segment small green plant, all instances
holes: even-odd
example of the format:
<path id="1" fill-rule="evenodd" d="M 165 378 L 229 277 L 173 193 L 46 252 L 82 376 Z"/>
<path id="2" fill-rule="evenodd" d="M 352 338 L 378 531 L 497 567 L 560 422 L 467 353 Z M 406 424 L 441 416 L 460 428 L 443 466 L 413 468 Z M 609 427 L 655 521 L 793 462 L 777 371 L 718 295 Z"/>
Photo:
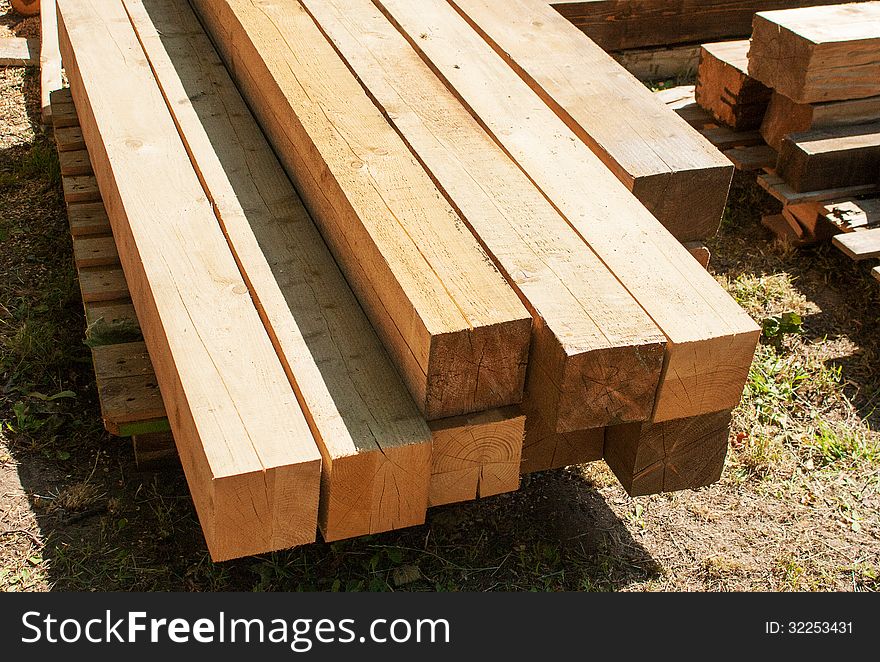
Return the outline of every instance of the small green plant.
<path id="1" fill-rule="evenodd" d="M 792 312 L 786 312 L 782 314 L 765 318 L 762 324 L 762 337 L 770 344 L 779 349 L 785 337 L 791 335 L 800 335 L 804 332 L 802 326 L 803 320 L 799 314 Z"/>

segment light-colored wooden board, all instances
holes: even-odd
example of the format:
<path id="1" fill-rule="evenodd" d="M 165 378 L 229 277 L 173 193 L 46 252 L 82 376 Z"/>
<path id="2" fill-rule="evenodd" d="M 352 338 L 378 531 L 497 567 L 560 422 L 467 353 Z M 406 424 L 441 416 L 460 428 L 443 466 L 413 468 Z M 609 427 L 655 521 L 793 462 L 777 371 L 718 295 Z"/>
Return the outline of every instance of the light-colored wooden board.
<path id="1" fill-rule="evenodd" d="M 269 145 L 191 9 L 173 0 L 124 0 L 125 5 L 192 160 L 216 213 L 319 445 L 324 459 L 319 523 L 324 540 L 339 540 L 424 523 L 431 472 L 431 433 Z"/>
<path id="2" fill-rule="evenodd" d="M 103 267 L 89 267 L 80 269 L 78 274 L 81 293 L 83 301 L 87 303 L 102 301 L 113 301 L 128 298 L 129 291 L 125 276 L 121 268 L 117 266 Z"/>
<path id="3" fill-rule="evenodd" d="M 825 205 L 821 211 L 827 220 L 844 232 L 850 232 L 875 226 L 880 226 L 880 198 L 869 198 L 867 199 L 853 199 L 833 201 Z"/>
<path id="4" fill-rule="evenodd" d="M 0 66 L 36 66 L 39 62 L 40 43 L 39 39 L 16 37 L 0 37 Z"/>
<path id="5" fill-rule="evenodd" d="M 451 4 L 536 93 L 676 238 L 682 241 L 706 239 L 718 231 L 733 173 L 730 163 L 700 135 L 594 43 L 542 0 L 510 0 L 500 3 L 489 0 L 449 0 Z"/>
<path id="6" fill-rule="evenodd" d="M 119 263 L 119 257 L 113 237 L 74 237 L 73 244 L 74 261 L 77 268 L 114 265 Z"/>
<path id="7" fill-rule="evenodd" d="M 96 235 L 105 235 L 111 233 L 111 228 L 103 202 L 68 203 L 67 210 L 71 233 L 74 237 Z"/>
<path id="8" fill-rule="evenodd" d="M 175 405 L 167 411 L 212 559 L 221 560 L 286 548 L 315 540 L 322 458 L 206 196 L 202 189 L 122 4 L 85 0 L 58 0 L 61 49 L 82 127 L 163 399 Z"/>
<path id="9" fill-rule="evenodd" d="M 93 302 L 85 303 L 84 307 L 86 316 L 87 324 L 104 323 L 111 325 L 123 324 L 130 328 L 136 329 L 138 326 L 137 315 L 129 298 L 129 300 L 104 302 Z"/>
<path id="10" fill-rule="evenodd" d="M 788 98 L 800 104 L 871 97 L 880 94 L 880 2 L 863 2 L 762 12 L 755 15 L 749 55 L 749 74 Z"/>
<path id="11" fill-rule="evenodd" d="M 41 36 L 40 43 L 40 78 L 41 100 L 41 115 L 44 126 L 52 123 L 50 94 L 62 87 L 61 55 L 59 49 L 58 23 L 56 5 L 56 0 L 41 0 L 40 15 Z"/>
<path id="12" fill-rule="evenodd" d="M 630 496 L 641 496 L 697 488 L 712 484 L 720 479 L 727 451 L 731 418 L 729 410 L 700 416 L 657 424 L 632 424 L 612 427 L 607 430 L 604 451 L 604 459 Z"/>
<path id="13" fill-rule="evenodd" d="M 833 237 L 833 244 L 852 259 L 858 261 L 880 257 L 880 228 L 877 228 L 858 232 L 840 234 Z"/>
<path id="14" fill-rule="evenodd" d="M 369 93 L 477 237 L 535 318 L 525 396 L 557 433 L 605 426 L 614 422 L 649 419 L 662 367 L 665 337 L 605 265 L 517 166 L 479 125 L 370 0 L 306 0 L 302 2 Z"/>
<path id="15" fill-rule="evenodd" d="M 55 129 L 54 134 L 57 148 L 59 152 L 84 150 L 86 146 L 80 126 L 72 126 Z"/>
<path id="16" fill-rule="evenodd" d="M 306 204 L 351 286 L 390 353 L 422 412 L 429 420 L 518 403 L 522 397 L 531 324 L 531 317 L 467 228 L 301 6 L 294 1 L 232 0 L 209 2 L 197 0 L 194 5 Z"/>
<path id="17" fill-rule="evenodd" d="M 58 156 L 61 175 L 65 177 L 87 175 L 92 175 L 93 171 L 89 159 L 87 150 L 78 150 L 76 151 L 67 151 L 59 152 Z M 53 106 L 53 112 L 57 107 Z"/>
<path id="18" fill-rule="evenodd" d="M 514 158 L 667 336 L 667 350 L 664 373 L 655 403 L 654 420 L 661 421 L 709 412 L 738 404 L 759 335 L 758 327 L 719 285 L 607 169 L 604 165 L 478 35 L 446 3 L 432 0 L 413 5 L 402 0 L 381 0 L 380 4 L 427 61 L 510 156 Z"/>

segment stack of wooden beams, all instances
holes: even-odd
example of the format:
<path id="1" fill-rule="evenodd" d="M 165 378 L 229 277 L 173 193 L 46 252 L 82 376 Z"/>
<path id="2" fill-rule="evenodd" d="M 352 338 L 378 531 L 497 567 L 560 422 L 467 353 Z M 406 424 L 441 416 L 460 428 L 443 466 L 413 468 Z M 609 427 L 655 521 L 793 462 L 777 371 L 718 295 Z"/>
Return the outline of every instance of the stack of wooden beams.
<path id="1" fill-rule="evenodd" d="M 721 123 L 735 130 L 756 129 L 761 126 L 771 95 L 771 90 L 748 74 L 748 62 L 749 40 L 709 43 L 702 46 L 695 93 L 695 101 Z"/>
<path id="2" fill-rule="evenodd" d="M 774 171 L 768 176 L 787 189 L 783 231 L 804 242 L 820 240 L 838 231 L 857 231 L 858 237 L 840 237 L 834 243 L 856 260 L 872 257 L 880 245 L 871 231 L 861 234 L 870 224 L 824 223 L 845 208 L 851 196 L 874 193 L 880 183 L 880 1 L 757 13 L 749 55 L 749 74 L 774 90 L 760 131 L 769 145 L 780 152 Z"/>
<path id="3" fill-rule="evenodd" d="M 719 479 L 726 451 L 731 410 L 739 401 L 759 334 L 757 327 L 665 226 L 687 239 L 716 229 L 733 169 L 704 139 L 542 1 L 520 0 L 501 9 L 489 0 L 272 0 L 193 0 L 193 7 L 171 0 L 58 0 L 62 51 L 82 134 L 152 370 L 213 558 L 222 559 L 310 542 L 318 526 L 325 540 L 334 540 L 422 523 L 428 507 L 517 489 L 519 474 L 604 458 L 633 495 L 697 487 Z"/>

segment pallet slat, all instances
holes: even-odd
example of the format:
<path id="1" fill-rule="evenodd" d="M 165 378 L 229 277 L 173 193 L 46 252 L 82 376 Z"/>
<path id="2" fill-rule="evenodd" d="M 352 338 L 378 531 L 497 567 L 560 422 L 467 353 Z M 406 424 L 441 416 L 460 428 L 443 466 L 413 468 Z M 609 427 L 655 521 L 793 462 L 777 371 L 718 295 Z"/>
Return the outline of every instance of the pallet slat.
<path id="1" fill-rule="evenodd" d="M 847 233 L 836 235 L 832 240 L 835 246 L 845 253 L 852 259 L 857 261 L 880 257 L 880 228 L 857 232 Z"/>

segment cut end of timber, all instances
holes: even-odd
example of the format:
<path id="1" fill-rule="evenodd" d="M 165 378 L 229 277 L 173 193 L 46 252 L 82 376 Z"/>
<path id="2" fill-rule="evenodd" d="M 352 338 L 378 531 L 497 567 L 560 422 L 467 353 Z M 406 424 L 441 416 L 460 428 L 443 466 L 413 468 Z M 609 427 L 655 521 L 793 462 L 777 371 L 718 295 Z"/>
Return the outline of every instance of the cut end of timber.
<path id="1" fill-rule="evenodd" d="M 662 175 L 642 177 L 635 182 L 632 191 L 636 197 L 675 238 L 682 242 L 705 240 L 716 235 L 720 225 L 735 169 L 730 163 L 716 167 L 691 171 L 687 177 L 680 173 L 677 177 Z"/>
<path id="2" fill-rule="evenodd" d="M 525 434 L 520 471 L 524 474 L 560 468 L 600 460 L 603 455 L 605 428 L 595 428 L 562 434 L 554 433 L 537 412 L 529 411 L 526 419 Z"/>
<path id="3" fill-rule="evenodd" d="M 422 408 L 427 419 L 434 420 L 518 404 L 522 401 L 532 324 L 531 316 L 506 322 L 474 328 L 467 332 L 440 334 L 433 338 L 430 353 L 427 382 L 429 386 Z"/>
<path id="4" fill-rule="evenodd" d="M 409 444 L 333 459 L 329 466 L 325 465 L 319 520 L 320 531 L 325 541 L 329 542 L 424 524 L 427 505 L 432 445 L 428 440 L 420 444 Z"/>
<path id="5" fill-rule="evenodd" d="M 730 410 L 657 424 L 631 424 L 609 428 L 606 434 L 604 459 L 630 496 L 642 496 L 702 487 L 717 482 L 721 476 L 727 451 L 731 417 Z"/>
<path id="6" fill-rule="evenodd" d="M 545 420 L 554 432 L 567 433 L 597 427 L 650 420 L 665 355 L 665 340 L 659 335 L 658 342 L 603 349 L 567 357 L 563 373 L 555 420 L 544 411 Z"/>
<path id="7" fill-rule="evenodd" d="M 738 333 L 696 343 L 675 344 L 668 354 L 660 390 L 658 394 L 652 419 L 654 423 L 696 416 L 723 409 L 732 409 L 739 404 L 760 335 L 760 329 L 752 322 Z"/>
<path id="8" fill-rule="evenodd" d="M 519 488 L 520 465 L 524 436 L 525 418 L 515 407 L 481 413 L 471 416 L 463 416 L 430 423 L 433 436 L 433 447 L 429 507 L 467 501 L 513 491 Z"/>
<path id="9" fill-rule="evenodd" d="M 197 509 L 212 560 L 216 562 L 290 548 L 314 542 L 316 537 L 314 524 L 317 520 L 321 469 L 321 460 L 311 460 L 291 465 L 267 469 L 261 472 L 244 473 L 228 476 L 216 476 L 212 482 L 212 499 L 210 515 Z M 261 490 L 255 490 L 255 486 L 262 486 Z"/>

